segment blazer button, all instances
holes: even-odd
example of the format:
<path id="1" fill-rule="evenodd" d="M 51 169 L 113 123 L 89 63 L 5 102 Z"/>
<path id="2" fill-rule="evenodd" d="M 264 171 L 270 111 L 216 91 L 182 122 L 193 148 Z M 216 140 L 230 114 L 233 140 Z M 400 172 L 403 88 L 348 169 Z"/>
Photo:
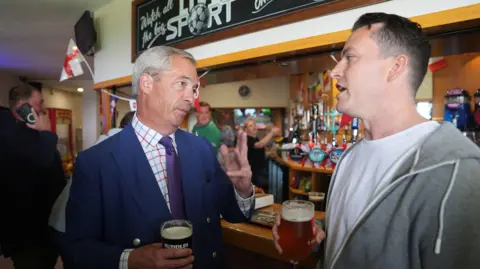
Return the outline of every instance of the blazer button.
<path id="1" fill-rule="evenodd" d="M 216 252 L 213 252 L 212 255 L 213 258 L 216 258 L 217 254 Z"/>
<path id="2" fill-rule="evenodd" d="M 140 239 L 136 238 L 133 240 L 133 245 L 136 247 L 140 245 L 141 242 Z"/>
<path id="3" fill-rule="evenodd" d="M 206 222 L 210 224 L 211 222 L 211 220 L 208 216 L 206 219 Z"/>

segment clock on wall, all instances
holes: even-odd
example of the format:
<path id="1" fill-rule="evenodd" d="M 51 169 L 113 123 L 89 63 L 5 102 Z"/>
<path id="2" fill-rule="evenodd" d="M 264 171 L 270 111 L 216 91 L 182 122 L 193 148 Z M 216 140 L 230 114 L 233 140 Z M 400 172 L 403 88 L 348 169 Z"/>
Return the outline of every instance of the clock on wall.
<path id="1" fill-rule="evenodd" d="M 246 85 L 241 85 L 243 86 L 240 86 L 238 91 L 239 95 L 243 98 L 245 98 L 249 97 L 251 93 L 251 89 Z"/>

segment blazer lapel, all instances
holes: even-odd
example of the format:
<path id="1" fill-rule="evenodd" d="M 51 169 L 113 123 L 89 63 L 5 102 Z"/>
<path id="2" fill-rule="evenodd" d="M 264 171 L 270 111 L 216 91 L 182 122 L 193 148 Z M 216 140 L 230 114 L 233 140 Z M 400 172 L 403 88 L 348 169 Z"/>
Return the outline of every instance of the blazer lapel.
<path id="1" fill-rule="evenodd" d="M 159 187 L 150 165 L 141 145 L 136 135 L 132 126 L 128 125 L 119 135 L 120 143 L 116 151 L 113 152 L 113 155 L 123 176 L 121 180 L 125 183 L 127 191 L 131 192 L 136 203 L 141 211 L 150 222 L 156 226 L 163 220 L 172 218 L 164 197 Z M 159 227 L 154 227 L 154 229 L 159 229 Z"/>
<path id="2" fill-rule="evenodd" d="M 203 205 L 202 196 L 203 191 L 202 190 L 204 182 L 198 179 L 206 178 L 201 173 L 205 170 L 199 169 L 201 162 L 197 159 L 195 149 L 199 146 L 192 143 L 191 139 L 188 139 L 188 135 L 185 131 L 177 130 L 175 134 L 175 138 L 181 167 L 182 182 L 184 194 L 185 205 L 188 219 L 191 220 L 200 218 L 200 209 Z"/>

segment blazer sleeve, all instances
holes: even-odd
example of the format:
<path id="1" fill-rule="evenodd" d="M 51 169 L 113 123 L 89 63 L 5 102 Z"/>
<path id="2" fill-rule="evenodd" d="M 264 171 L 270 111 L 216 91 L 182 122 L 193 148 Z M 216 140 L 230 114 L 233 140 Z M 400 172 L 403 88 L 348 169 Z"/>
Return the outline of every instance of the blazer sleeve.
<path id="1" fill-rule="evenodd" d="M 72 184 L 66 210 L 66 236 L 70 243 L 66 250 L 67 254 L 73 263 L 75 268 L 82 269 L 118 269 L 120 257 L 124 249 L 114 246 L 108 245 L 102 242 L 103 232 L 102 194 L 101 183 L 99 173 L 95 173 L 95 166 L 90 166 L 87 157 L 80 154 L 77 159 L 76 165 L 73 173 Z"/>
<path id="2" fill-rule="evenodd" d="M 204 139 L 208 149 L 212 157 L 213 167 L 213 179 L 217 186 L 218 193 L 217 194 L 217 203 L 220 213 L 225 220 L 231 223 L 235 223 L 244 222 L 249 220 L 253 212 L 254 205 L 253 203 L 248 219 L 241 210 L 238 204 L 235 193 L 233 185 L 231 181 L 221 167 L 217 159 L 215 150 L 211 147 L 209 142 Z"/>

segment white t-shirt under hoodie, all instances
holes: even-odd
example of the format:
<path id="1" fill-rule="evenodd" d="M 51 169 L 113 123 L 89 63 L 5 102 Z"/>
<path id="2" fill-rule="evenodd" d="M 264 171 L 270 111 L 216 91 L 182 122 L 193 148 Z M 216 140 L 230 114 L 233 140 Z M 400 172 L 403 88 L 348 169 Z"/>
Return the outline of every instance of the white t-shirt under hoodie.
<path id="1" fill-rule="evenodd" d="M 362 139 L 355 146 L 343 159 L 336 174 L 335 182 L 331 191 L 327 210 L 328 218 L 327 242 L 326 243 L 326 264 L 328 268 L 342 244 L 344 239 L 361 214 L 378 193 L 389 184 L 393 175 L 400 165 L 403 155 L 416 146 L 429 134 L 433 132 L 440 124 L 436 122 L 430 121 L 424 123 L 418 124 L 403 131 L 387 137 L 375 140 L 370 140 Z"/>

